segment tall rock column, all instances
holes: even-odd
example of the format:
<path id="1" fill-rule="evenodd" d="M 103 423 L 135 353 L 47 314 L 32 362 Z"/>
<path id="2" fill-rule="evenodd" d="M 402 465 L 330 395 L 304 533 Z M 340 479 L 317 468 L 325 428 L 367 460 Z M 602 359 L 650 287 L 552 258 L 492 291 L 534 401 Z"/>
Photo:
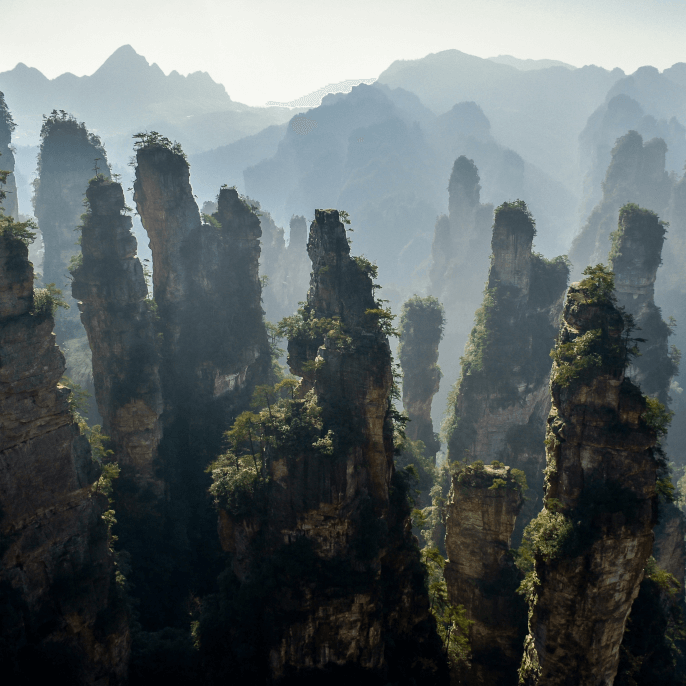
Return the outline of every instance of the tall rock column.
<path id="1" fill-rule="evenodd" d="M 82 435 L 69 409 L 69 391 L 58 383 L 65 370 L 65 360 L 55 343 L 51 300 L 44 290 L 33 291 L 33 273 L 25 243 L 6 232 L 0 235 L 0 450 L 0 533 L 3 543 L 0 555 L 0 658 L 7 683 L 38 683 L 55 669 L 66 683 L 119 685 L 125 681 L 129 647 L 127 616 L 109 545 L 108 526 L 101 515 L 108 509 L 107 498 L 93 486 L 100 473 L 86 438 Z"/>
<path id="2" fill-rule="evenodd" d="M 455 386 L 454 405 L 449 407 L 445 426 L 448 439 L 448 457 L 450 461 L 501 461 L 524 471 L 530 489 L 514 535 L 515 546 L 519 543 L 524 526 L 534 517 L 542 502 L 543 482 L 545 421 L 550 407 L 548 380 L 552 362 L 549 355 L 558 326 L 569 269 L 563 257 L 548 261 L 531 251 L 536 226 L 524 202 L 503 203 L 497 210 L 492 239 L 493 259 L 482 306 L 476 313 L 474 325 L 462 359 L 462 372 Z"/>
<path id="3" fill-rule="evenodd" d="M 672 332 L 654 301 L 654 286 L 661 259 L 666 229 L 655 213 L 629 203 L 620 209 L 617 230 L 611 235 L 610 266 L 614 273 L 618 304 L 633 318 L 638 334 L 643 340 L 638 342 L 639 356 L 634 358 L 628 370 L 628 375 L 647 394 L 656 398 L 667 407 L 671 399 L 669 392 L 672 379 L 678 372 L 678 365 L 670 355 L 668 339 Z M 640 679 L 670 683 L 669 679 L 679 680 L 677 674 L 667 674 L 673 664 L 680 662 L 670 640 L 649 629 L 645 634 L 651 638 L 646 640 L 638 635 L 647 626 L 646 615 L 651 615 L 653 619 L 680 611 L 679 594 L 671 595 L 664 588 L 657 594 L 649 576 L 641 583 L 640 592 L 629 619 L 629 628 L 623 644 L 623 656 L 634 658 L 620 661 L 618 679 L 631 672 L 636 664 L 640 664 Z M 675 504 L 666 502 L 660 498 L 653 556 L 659 568 L 673 575 L 683 591 L 684 574 L 686 517 Z M 665 658 L 665 649 L 673 655 Z"/>
<path id="4" fill-rule="evenodd" d="M 53 111 L 43 122 L 38 163 L 38 177 L 33 201 L 37 220 L 43 236 L 45 251 L 42 279 L 44 283 L 53 283 L 62 290 L 68 282 L 68 272 L 72 256 L 79 254 L 76 229 L 80 225 L 83 208 L 84 195 L 90 179 L 99 172 L 109 177 L 109 169 L 105 151 L 99 138 L 89 133 L 84 124 L 64 112 Z M 68 294 L 66 298 L 71 309 L 59 312 L 56 324 L 56 336 L 60 344 L 70 341 L 69 347 L 76 351 L 77 339 L 85 337 L 76 302 Z M 68 351 L 69 373 L 82 384 L 91 371 L 79 369 L 77 374 L 73 373 L 72 354 Z M 90 367 L 90 359 L 82 366 Z"/>
<path id="5" fill-rule="evenodd" d="M 435 434 L 431 417 L 431 406 L 433 397 L 439 388 L 441 372 L 437 364 L 439 343 L 442 337 L 445 321 L 443 308 L 436 298 L 415 296 L 403 304 L 400 322 L 399 335 L 400 340 L 398 354 L 403 376 L 403 403 L 410 420 L 407 430 L 408 437 L 413 440 L 421 440 L 426 447 L 427 455 L 435 458 L 440 446 L 440 442 Z"/>
<path id="6" fill-rule="evenodd" d="M 124 477 L 135 480 L 140 488 L 151 489 L 157 498 L 163 495 L 164 483 L 155 464 L 161 433 L 160 417 L 163 409 L 159 375 L 159 364 L 153 313 L 147 299 L 148 294 L 142 267 L 136 255 L 137 243 L 132 231 L 132 219 L 124 214 L 125 202 L 121 185 L 100 176 L 91 180 L 87 190 L 88 211 L 84 218 L 81 243 L 82 263 L 73 273 L 72 294 L 78 300 L 82 319 L 93 355 L 93 370 L 96 399 L 103 422 L 104 433 L 109 436 L 116 450 L 117 462 L 124 471 Z"/>
<path id="7" fill-rule="evenodd" d="M 526 611 L 523 600 L 516 593 L 520 580 L 511 551 L 511 536 L 524 500 L 522 489 L 511 469 L 498 463 L 484 466 L 480 464 L 460 468 L 454 473 L 447 508 L 446 533 L 446 549 L 448 556 L 444 572 L 450 603 L 465 606 L 467 618 L 473 622 L 470 631 L 471 667 L 460 683 L 506 686 L 517 683 L 523 640 L 526 634 Z"/>
<path id="8" fill-rule="evenodd" d="M 16 126 L 13 120 L 4 98 L 4 94 L 0 91 L 0 170 L 10 172 L 4 184 L 0 182 L 0 187 L 6 195 L 4 198 L 0 198 L 0 211 L 4 211 L 4 214 L 12 217 L 17 221 L 19 217 L 18 208 L 16 180 L 14 175 L 15 161 L 11 146 L 11 136 Z"/>
<path id="9" fill-rule="evenodd" d="M 144 136 L 137 145 L 137 162 L 134 198 L 144 227 L 149 234 L 153 260 L 154 306 L 160 319 L 156 322 L 161 358 L 159 371 L 163 402 L 158 460 L 163 469 L 167 502 L 165 527 L 172 535 L 157 538 L 156 548 L 148 545 L 148 555 L 159 555 L 161 564 L 148 563 L 148 592 L 142 594 L 145 627 L 153 630 L 186 622 L 188 593 L 200 595 L 209 591 L 222 565 L 222 554 L 216 536 L 216 517 L 208 492 L 211 480 L 205 469 L 222 449 L 223 435 L 235 417 L 248 406 L 254 387 L 269 380 L 271 372 L 271 357 L 261 305 L 261 288 L 258 269 L 261 230 L 258 216 L 233 188 L 221 188 L 216 212 L 203 224 L 192 192 L 188 164 L 181 150 L 157 133 Z M 178 589 L 178 594 L 166 594 L 161 578 Z M 149 571 L 156 567 L 160 570 L 156 579 Z"/>
<path id="10" fill-rule="evenodd" d="M 652 549 L 656 506 L 656 433 L 646 400 L 638 388 L 625 376 L 628 356 L 623 317 L 614 302 L 612 275 L 600 265 L 587 271 L 587 278 L 569 288 L 551 374 L 552 403 L 546 441 L 547 462 L 545 508 L 529 526 L 525 537 L 533 554 L 533 569 L 526 578 L 530 610 L 529 629 L 521 672 L 525 684 L 556 685 L 568 684 L 571 674 L 577 684 L 612 684 L 616 675 L 625 625 Z"/>
<path id="11" fill-rule="evenodd" d="M 302 380 L 291 396 L 270 403 L 254 421 L 255 431 L 264 430 L 266 445 L 258 450 L 252 432 L 245 457 L 229 452 L 215 465 L 213 488 L 219 509 L 222 546 L 231 554 L 231 567 L 221 578 L 222 588 L 217 601 L 210 603 L 199 633 L 206 664 L 212 665 L 212 683 L 223 683 L 228 673 L 271 683 L 320 683 L 323 678 L 377 679 L 401 683 L 445 683 L 445 662 L 429 607 L 419 553 L 413 541 L 404 478 L 394 470 L 391 394 L 391 356 L 384 323 L 388 316 L 374 299 L 370 262 L 351 257 L 345 229 L 336 210 L 316 210 L 307 245 L 313 268 L 306 305 L 284 324 L 289 336 L 289 366 Z M 237 629 L 252 626 L 249 640 Z M 220 600 L 231 597 L 241 598 L 240 604 Z M 273 574 L 278 574 L 278 584 L 266 582 Z"/>
<path id="12" fill-rule="evenodd" d="M 640 356 L 634 359 L 629 373 L 633 381 L 642 387 L 643 392 L 656 397 L 664 404 L 669 403 L 669 388 L 671 380 L 678 370 L 669 354 L 668 338 L 671 332 L 654 300 L 654 286 L 661 257 L 666 230 L 664 224 L 655 213 L 629 203 L 620 209 L 618 228 L 612 235 L 612 242 L 609 264 L 615 275 L 615 285 L 618 302 L 633 318 L 639 334 L 645 341 L 639 343 Z"/>

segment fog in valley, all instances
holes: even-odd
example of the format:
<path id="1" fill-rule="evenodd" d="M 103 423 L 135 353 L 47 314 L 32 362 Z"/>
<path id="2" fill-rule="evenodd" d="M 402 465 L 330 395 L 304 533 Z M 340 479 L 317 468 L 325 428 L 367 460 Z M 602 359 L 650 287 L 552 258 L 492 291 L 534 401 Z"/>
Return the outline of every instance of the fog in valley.
<path id="1" fill-rule="evenodd" d="M 509 4 L 375 3 L 149 3 L 102 7 L 74 0 L 71 15 L 47 3 L 7 1 L 0 71 L 0 671 L 10 683 L 115 686 L 149 684 L 304 684 L 600 686 L 686 683 L 686 400 L 680 368 L 686 333 L 686 67 L 681 51 L 686 9 L 678 2 L 536 3 Z"/>

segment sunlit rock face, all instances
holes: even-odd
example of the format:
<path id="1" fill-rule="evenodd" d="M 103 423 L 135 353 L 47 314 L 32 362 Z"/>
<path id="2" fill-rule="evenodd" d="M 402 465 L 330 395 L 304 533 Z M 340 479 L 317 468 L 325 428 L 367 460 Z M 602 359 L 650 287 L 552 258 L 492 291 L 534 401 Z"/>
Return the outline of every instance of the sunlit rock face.
<path id="1" fill-rule="evenodd" d="M 8 683 L 38 683 L 53 670 L 60 668 L 60 678 L 74 684 L 120 684 L 125 680 L 129 649 L 128 620 L 120 587 L 116 582 L 114 561 L 109 548 L 108 524 L 101 518 L 109 503 L 95 485 L 100 469 L 92 459 L 90 447 L 71 414 L 68 402 L 70 392 L 58 383 L 65 371 L 65 359 L 55 343 L 51 310 L 34 302 L 33 273 L 25 243 L 11 236 L 0 236 L 0 457 L 0 527 L 3 544 L 0 554 L 0 660 Z"/>
<path id="2" fill-rule="evenodd" d="M 0 170 L 5 171 L 14 172 L 15 166 L 15 161 L 14 154 L 11 147 L 11 138 L 15 125 L 8 107 L 5 101 L 4 95 L 0 90 Z M 12 172 L 7 178 L 6 184 L 0 184 L 0 188 L 6 193 L 6 197 L 0 202 L 0 210 L 6 215 L 11 216 L 17 221 L 19 217 L 19 211 L 17 199 L 17 189 L 15 176 Z"/>
<path id="3" fill-rule="evenodd" d="M 422 298 L 415 296 L 403 304 L 399 330 L 399 347 L 398 354 L 403 376 L 403 404 L 410 421 L 406 429 L 407 436 L 414 441 L 420 440 L 425 444 L 426 455 L 435 458 L 440 448 L 440 441 L 435 433 L 431 416 L 431 408 L 433 397 L 439 388 L 441 372 L 438 366 L 438 346 L 443 334 L 444 322 L 443 308 L 434 297 Z"/>
<path id="4" fill-rule="evenodd" d="M 521 485 L 514 479 L 510 468 L 499 464 L 493 465 L 466 467 L 454 473 L 447 508 L 446 533 L 446 550 L 448 557 L 444 571 L 450 603 L 465 606 L 468 619 L 474 622 L 470 629 L 471 666 L 460 682 L 470 684 L 516 684 L 524 637 L 526 633 L 526 610 L 523 600 L 516 592 L 520 582 L 511 551 L 511 536 L 524 500 Z"/>
<path id="5" fill-rule="evenodd" d="M 248 612 L 258 623 L 252 644 L 258 647 L 250 667 L 269 682 L 316 683 L 327 674 L 405 683 L 445 683 L 448 674 L 431 615 L 418 553 L 412 534 L 403 478 L 394 470 L 392 409 L 389 401 L 393 382 L 390 347 L 375 298 L 368 263 L 351 257 L 344 227 L 336 210 L 317 210 L 307 245 L 313 267 L 301 328 L 289 335 L 288 364 L 302 379 L 285 415 L 278 414 L 275 442 L 266 454 L 264 468 L 269 476 L 253 506 L 244 510 L 220 508 L 220 535 L 224 549 L 231 554 L 232 568 L 223 579 L 243 599 L 255 598 Z M 205 659 L 214 665 L 213 677 L 219 684 L 218 655 L 236 649 L 236 626 L 247 620 L 233 605 L 212 615 L 200 637 L 205 646 L 220 645 L 224 647 Z M 320 439 L 292 443 L 278 437 L 301 431 L 307 417 Z M 247 669 L 234 652 L 235 670 Z M 272 573 L 278 573 L 278 586 L 272 588 Z"/>
<path id="6" fill-rule="evenodd" d="M 613 304 L 611 279 L 595 274 L 569 288 L 551 378 L 552 403 L 546 440 L 547 466 L 545 508 L 531 525 L 534 555 L 533 571 L 527 580 L 530 609 L 529 628 L 521 674 L 526 684 L 568 684 L 571 673 L 578 684 L 612 684 L 616 675 L 626 620 L 639 588 L 652 549 L 656 507 L 656 432 L 647 420 L 647 402 L 638 388 L 626 377 L 627 355 L 623 316 Z"/>
<path id="7" fill-rule="evenodd" d="M 524 203 L 504 203 L 497 209 L 492 238 L 493 257 L 482 307 L 478 310 L 462 362 L 462 373 L 456 384 L 454 399 L 447 416 L 448 456 L 450 461 L 502 461 L 525 472 L 529 488 L 522 515 L 518 519 L 513 541 L 518 545 L 524 527 L 539 510 L 543 495 L 543 482 L 545 421 L 550 407 L 549 387 L 550 353 L 558 326 L 569 270 L 563 257 L 548 261 L 531 251 L 535 231 L 534 221 Z"/>

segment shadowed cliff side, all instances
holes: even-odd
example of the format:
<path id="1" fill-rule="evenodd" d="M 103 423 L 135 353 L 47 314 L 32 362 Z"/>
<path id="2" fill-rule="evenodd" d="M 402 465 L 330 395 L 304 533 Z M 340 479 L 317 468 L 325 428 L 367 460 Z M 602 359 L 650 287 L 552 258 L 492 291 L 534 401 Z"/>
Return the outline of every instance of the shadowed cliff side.
<path id="1" fill-rule="evenodd" d="M 653 552 L 656 573 L 647 573 L 641 584 L 639 593 L 628 620 L 616 683 L 621 686 L 635 679 L 645 683 L 677 684 L 684 679 L 684 662 L 677 646 L 684 647 L 678 636 L 678 626 L 683 623 L 683 595 L 686 519 L 677 506 L 671 502 L 671 493 L 662 489 L 658 510 L 659 525 L 655 527 L 655 543 Z M 668 342 L 673 329 L 662 318 L 661 309 L 654 303 L 654 287 L 667 228 L 655 213 L 632 204 L 621 207 L 617 231 L 613 233 L 609 261 L 613 271 L 618 304 L 632 318 L 641 339 L 636 343 L 640 355 L 634 358 L 627 372 L 643 391 L 667 406 L 670 400 L 669 390 L 672 379 L 678 372 L 678 362 L 670 352 Z M 673 575 L 673 582 L 661 587 L 655 581 L 659 572 Z M 661 631 L 654 631 L 654 624 L 661 621 L 666 625 Z"/>
<path id="2" fill-rule="evenodd" d="M 120 545 L 131 557 L 131 571 L 127 577 L 137 595 L 143 599 L 141 608 L 144 619 L 150 614 L 149 604 L 159 605 L 156 586 L 169 583 L 162 572 L 172 561 L 160 552 L 160 541 L 164 540 L 165 497 L 167 486 L 165 469 L 158 456 L 158 448 L 162 435 L 163 403 L 159 372 L 160 363 L 154 306 L 150 300 L 141 263 L 136 255 L 137 244 L 132 232 L 132 219 L 123 213 L 126 208 L 121 185 L 99 176 L 90 181 L 86 194 L 88 206 L 82 225 L 82 262 L 73 272 L 72 293 L 77 300 L 92 352 L 95 395 L 99 412 L 103 419 L 103 433 L 110 438 L 108 445 L 121 471 L 113 486 L 118 514 L 116 531 Z M 152 583 L 150 571 L 154 569 L 160 570 Z"/>
<path id="3" fill-rule="evenodd" d="M 7 684 L 39 684 L 49 673 L 71 684 L 123 684 L 126 672 L 129 648 L 128 622 L 121 589 L 116 576 L 109 529 L 103 515 L 108 508 L 108 498 L 100 491 L 100 469 L 92 459 L 90 447 L 70 411 L 70 391 L 58 384 L 66 365 L 53 335 L 54 300 L 45 289 L 33 290 L 33 269 L 28 260 L 27 234 L 18 239 L 6 225 L 0 233 L 0 465 L 0 532 L 2 539 L 0 573 L 0 661 Z"/>
<path id="4" fill-rule="evenodd" d="M 410 421 L 406 429 L 407 437 L 414 441 L 422 441 L 426 449 L 426 456 L 435 460 L 441 443 L 434 431 L 431 415 L 431 406 L 433 397 L 438 390 L 442 373 L 438 365 L 438 346 L 443 334 L 445 322 L 443 306 L 434 298 L 415 296 L 403 304 L 400 322 L 398 355 L 403 375 L 403 403 Z"/>
<path id="5" fill-rule="evenodd" d="M 454 472 L 447 506 L 446 549 L 448 556 L 444 571 L 450 603 L 465 606 L 467 618 L 473 622 L 469 637 L 473 663 L 457 683 L 507 686 L 517 684 L 523 641 L 526 634 L 526 608 L 522 598 L 516 592 L 521 580 L 511 551 L 511 537 L 517 517 L 524 502 L 523 491 L 526 485 L 521 473 L 497 462 L 492 465 L 476 464 L 459 468 Z"/>
<path id="6" fill-rule="evenodd" d="M 11 147 L 11 136 L 16 127 L 4 98 L 4 94 L 0 91 L 0 168 L 1 170 L 10 172 L 4 183 L 0 183 L 0 185 L 6 195 L 0 204 L 0 211 L 4 211 L 5 215 L 10 216 L 17 220 L 19 219 L 16 180 L 14 175 L 15 163 L 14 154 Z"/>
<path id="7" fill-rule="evenodd" d="M 289 365 L 303 380 L 280 386 L 291 389 L 280 401 L 276 390 L 258 415 L 247 416 L 244 426 L 253 428 L 213 465 L 213 490 L 219 511 L 220 538 L 232 564 L 220 578 L 220 593 L 206 603 L 198 637 L 211 683 L 224 683 L 228 673 L 241 684 L 264 680 L 270 683 L 343 683 L 347 678 L 406 684 L 438 684 L 447 682 L 445 659 L 429 608 L 425 573 L 410 528 L 407 475 L 394 470 L 391 354 L 387 339 L 390 315 L 374 300 L 371 274 L 376 268 L 363 258 L 351 258 L 344 226 L 336 210 L 317 210 L 307 245 L 313 268 L 307 302 L 281 325 L 289 340 Z"/>
<path id="8" fill-rule="evenodd" d="M 554 356 L 551 378 L 552 403 L 546 439 L 546 493 L 543 511 L 528 525 L 523 542 L 533 563 L 524 583 L 530 608 L 529 629 L 520 673 L 525 684 L 566 685 L 572 673 L 577 684 L 612 684 L 617 671 L 626 620 L 638 591 L 652 547 L 656 510 L 656 474 L 662 466 L 655 448 L 661 420 L 653 405 L 625 375 L 631 351 L 630 330 L 625 330 L 625 319 L 615 305 L 613 275 L 600 265 L 586 270 L 587 278 L 570 286 Z"/>
<path id="9" fill-rule="evenodd" d="M 627 203 L 635 203 L 663 215 L 669 204 L 672 182 L 665 168 L 666 145 L 662 139 L 656 138 L 644 143 L 642 136 L 635 131 L 630 131 L 616 141 L 602 187 L 603 191 L 602 200 L 595 206 L 584 226 L 574 240 L 569 255 L 573 265 L 573 276 L 578 277 L 586 266 L 598 263 L 605 258 L 619 209 Z"/>
<path id="10" fill-rule="evenodd" d="M 476 313 L 473 329 L 461 360 L 462 372 L 452 392 L 445 426 L 449 461 L 502 461 L 525 472 L 530 489 L 514 535 L 515 545 L 519 542 L 524 527 L 535 515 L 542 501 L 543 483 L 545 421 L 550 405 L 548 382 L 551 361 L 549 355 L 557 329 L 569 272 L 565 257 L 548 260 L 531 251 L 536 227 L 524 201 L 502 204 L 496 211 L 492 239 L 492 262 L 482 306 Z"/>
<path id="11" fill-rule="evenodd" d="M 221 567 L 221 554 L 216 537 L 216 517 L 207 491 L 211 480 L 205 469 L 222 448 L 222 435 L 240 411 L 247 407 L 254 385 L 270 381 L 271 358 L 260 300 L 261 291 L 258 273 L 260 220 L 234 189 L 221 187 L 216 212 L 203 224 L 190 186 L 188 165 L 180 147 L 156 133 L 139 135 L 134 199 L 144 227 L 149 235 L 153 258 L 154 305 L 159 319 L 155 324 L 161 358 L 160 375 L 164 410 L 161 417 L 162 437 L 157 451 L 163 468 L 167 502 L 165 538 L 158 541 L 165 562 L 159 571 L 147 570 L 154 593 L 143 599 L 142 624 L 150 630 L 187 625 L 189 594 L 199 596 L 211 590 Z M 163 570 L 177 592 L 169 595 L 158 579 Z"/>

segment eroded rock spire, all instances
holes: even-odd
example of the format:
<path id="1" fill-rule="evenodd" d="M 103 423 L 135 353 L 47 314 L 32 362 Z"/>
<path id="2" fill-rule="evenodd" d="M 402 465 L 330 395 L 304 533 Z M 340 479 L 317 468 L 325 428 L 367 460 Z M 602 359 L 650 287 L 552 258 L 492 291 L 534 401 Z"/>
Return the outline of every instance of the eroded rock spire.
<path id="1" fill-rule="evenodd" d="M 525 580 L 530 608 L 529 630 L 521 672 L 525 684 L 560 685 L 569 683 L 570 673 L 579 684 L 611 684 L 616 676 L 625 624 L 652 549 L 656 499 L 656 418 L 641 390 L 626 377 L 629 352 L 624 317 L 614 304 L 612 275 L 601 266 L 586 270 L 587 278 L 570 286 L 554 358 L 551 380 L 552 403 L 546 439 L 546 492 L 544 509 L 526 530 L 525 541 L 533 557 L 533 567 Z"/>

